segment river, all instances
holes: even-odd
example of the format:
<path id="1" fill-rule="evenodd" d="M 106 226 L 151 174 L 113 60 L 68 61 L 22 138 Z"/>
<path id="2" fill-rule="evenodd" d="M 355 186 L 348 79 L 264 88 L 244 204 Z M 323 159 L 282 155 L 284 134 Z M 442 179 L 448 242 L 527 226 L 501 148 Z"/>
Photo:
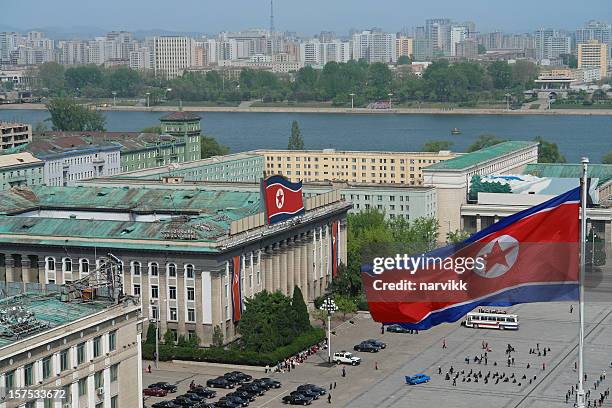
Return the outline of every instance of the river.
<path id="1" fill-rule="evenodd" d="M 292 121 L 298 120 L 307 149 L 330 148 L 356 150 L 418 151 L 427 140 L 448 140 L 453 142 L 452 151 L 464 151 L 480 134 L 491 133 L 501 138 L 517 140 L 531 140 L 536 136 L 542 136 L 547 140 L 556 143 L 569 162 L 578 162 L 582 156 L 589 156 L 592 162 L 600 162 L 603 154 L 612 150 L 612 116 L 494 115 L 434 115 L 418 114 L 412 115 L 378 114 L 369 115 L 357 114 L 277 113 L 245 113 L 206 112 L 198 114 L 202 117 L 203 133 L 216 138 L 222 143 L 230 147 L 233 152 L 262 148 L 286 149 Z M 114 112 L 105 112 L 108 131 L 137 131 L 157 123 L 163 112 Z M 49 114 L 43 110 L 0 110 L 0 120 L 25 122 L 35 124 L 47 118 Z M 450 130 L 456 127 L 462 130 L 462 135 L 451 135 Z"/>

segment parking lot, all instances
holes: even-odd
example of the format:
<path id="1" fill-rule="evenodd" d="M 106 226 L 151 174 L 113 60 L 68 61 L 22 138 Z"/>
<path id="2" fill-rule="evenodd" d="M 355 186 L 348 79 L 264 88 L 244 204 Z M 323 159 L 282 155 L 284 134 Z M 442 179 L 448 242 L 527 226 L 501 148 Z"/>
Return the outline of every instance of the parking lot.
<path id="1" fill-rule="evenodd" d="M 504 331 L 464 328 L 458 324 L 446 324 L 418 334 L 396 333 L 380 333 L 380 325 L 372 321 L 366 313 L 356 316 L 353 324 L 346 323 L 336 329 L 336 336 L 332 336 L 332 350 L 351 350 L 362 339 L 377 338 L 388 344 L 387 348 L 377 353 L 353 353 L 362 358 L 361 366 L 346 366 L 346 377 L 341 377 L 341 367 L 327 365 L 327 351 L 323 350 L 290 372 L 268 375 L 281 381 L 283 385 L 281 389 L 271 390 L 251 403 L 252 407 L 283 407 L 281 398 L 303 383 L 312 383 L 329 388 L 331 383 L 332 406 L 368 407 L 405 407 L 420 406 L 477 407 L 565 407 L 565 393 L 578 382 L 574 366 L 577 356 L 578 315 L 576 305 L 570 314 L 570 303 L 520 304 L 507 310 L 519 315 L 520 327 L 519 331 Z M 612 305 L 609 301 L 590 303 L 586 307 L 585 346 L 585 371 L 588 376 L 586 387 L 592 390 L 591 399 L 596 398 L 611 385 L 609 376 L 595 391 L 593 382 L 606 370 L 612 371 Z M 206 380 L 233 370 L 189 364 L 161 363 L 160 368 L 144 375 L 144 385 L 159 381 L 178 383 L 179 393 L 169 395 L 166 399 L 184 393 L 193 379 L 196 384 L 205 384 Z M 432 377 L 430 383 L 411 386 L 405 384 L 403 376 L 424 373 Z M 507 368 L 506 347 L 510 343 L 515 349 L 515 364 Z M 484 353 L 482 342 L 488 343 L 487 363 L 474 363 L 473 358 Z M 455 386 L 445 376 L 452 366 L 455 373 L 460 373 Z M 508 382 L 489 380 L 485 384 L 484 377 L 494 378 L 495 373 L 510 378 Z M 328 406 L 328 399 L 324 396 L 313 402 L 312 406 Z M 538 348 L 542 350 L 550 348 L 546 355 L 529 354 L 529 350 Z M 256 378 L 266 376 L 263 372 L 242 370 Z M 160 398 L 150 397 L 145 401 L 149 406 Z M 218 396 L 213 401 L 230 391 L 218 390 Z M 472 380 L 481 372 L 478 383 Z M 612 406 L 608 398 L 603 406 Z M 444 341 L 447 349 L 441 348 Z"/>

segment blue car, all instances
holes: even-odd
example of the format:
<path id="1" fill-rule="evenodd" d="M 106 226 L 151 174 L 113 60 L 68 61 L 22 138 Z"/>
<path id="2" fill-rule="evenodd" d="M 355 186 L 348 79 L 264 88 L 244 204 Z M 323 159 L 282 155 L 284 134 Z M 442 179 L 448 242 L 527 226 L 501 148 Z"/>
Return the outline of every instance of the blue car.
<path id="1" fill-rule="evenodd" d="M 411 385 L 415 385 L 423 383 L 426 383 L 430 381 L 430 377 L 428 375 L 422 374 L 417 374 L 413 376 L 405 376 L 405 378 L 406 384 Z"/>

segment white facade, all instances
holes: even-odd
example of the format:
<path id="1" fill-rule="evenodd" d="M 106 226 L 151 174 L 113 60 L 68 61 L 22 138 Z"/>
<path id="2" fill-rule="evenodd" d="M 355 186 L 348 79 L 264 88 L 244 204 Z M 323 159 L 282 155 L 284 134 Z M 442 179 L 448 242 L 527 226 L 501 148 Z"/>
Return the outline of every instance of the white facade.
<path id="1" fill-rule="evenodd" d="M 185 69 L 191 67 L 195 58 L 195 42 L 192 38 L 175 36 L 154 37 L 154 65 L 156 75 L 162 75 L 169 79 L 175 78 L 181 75 Z"/>
<path id="2" fill-rule="evenodd" d="M 154 68 L 153 63 L 153 59 L 152 50 L 148 47 L 138 47 L 137 49 L 129 53 L 129 68 L 136 70 L 149 70 Z"/>
<path id="3" fill-rule="evenodd" d="M 567 54 L 571 53 L 571 41 L 570 37 L 561 35 L 556 31 L 552 29 L 540 29 L 535 32 L 535 47 L 536 59 L 539 61 L 546 59 L 556 59 L 562 54 Z"/>
<path id="4" fill-rule="evenodd" d="M 337 40 L 329 42 L 321 42 L 315 39 L 300 44 L 300 60 L 306 65 L 324 65 L 330 62 L 348 62 L 351 58 L 351 46 L 350 42 L 345 42 Z"/>
<path id="5" fill-rule="evenodd" d="M 76 153 L 69 156 L 65 155 L 55 158 L 41 158 L 45 161 L 44 172 L 44 183 L 49 186 L 70 186 L 75 185 L 76 181 L 89 178 L 118 174 L 120 171 L 120 145 L 116 149 L 108 150 L 87 151 L 80 154 Z"/>
<path id="6" fill-rule="evenodd" d="M 466 26 L 452 26 L 450 33 L 450 56 L 457 56 L 456 47 L 459 42 L 464 41 L 467 37 L 468 32 Z"/>
<path id="7" fill-rule="evenodd" d="M 361 33 L 357 33 L 353 35 L 353 50 L 352 59 L 358 60 L 363 59 L 367 60 L 370 63 L 380 62 L 389 63 L 395 62 L 396 50 L 396 46 L 395 35 L 391 34 L 374 31 L 364 31 Z"/>

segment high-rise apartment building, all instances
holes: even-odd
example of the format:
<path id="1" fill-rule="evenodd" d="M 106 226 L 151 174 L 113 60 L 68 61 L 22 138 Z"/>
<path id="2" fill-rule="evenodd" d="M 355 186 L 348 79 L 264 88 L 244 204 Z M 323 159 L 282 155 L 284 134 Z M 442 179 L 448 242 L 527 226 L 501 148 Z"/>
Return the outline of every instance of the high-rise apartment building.
<path id="1" fill-rule="evenodd" d="M 426 20 L 425 33 L 432 46 L 434 53 L 441 55 L 447 55 L 450 50 L 449 44 L 450 38 L 450 34 L 451 20 L 447 18 L 435 18 Z"/>
<path id="2" fill-rule="evenodd" d="M 591 40 L 585 44 L 578 44 L 578 68 L 597 68 L 600 70 L 601 78 L 607 76 L 607 68 L 608 46 L 607 44 L 603 44 L 596 40 Z"/>
<path id="3" fill-rule="evenodd" d="M 350 42 L 344 42 L 339 40 L 335 40 L 330 42 L 324 43 L 316 39 L 314 39 L 300 44 L 300 62 L 302 62 L 306 65 L 318 65 L 323 66 L 329 62 L 348 62 L 351 58 L 351 46 Z"/>
<path id="4" fill-rule="evenodd" d="M 466 39 L 468 35 L 468 28 L 462 25 L 458 26 L 452 26 L 450 30 L 450 56 L 457 56 L 457 49 L 456 51 L 457 44 Z"/>
<path id="5" fill-rule="evenodd" d="M 396 61 L 402 56 L 413 57 L 414 53 L 413 46 L 413 38 L 404 36 L 400 36 L 396 38 Z"/>
<path id="6" fill-rule="evenodd" d="M 181 36 L 161 36 L 154 38 L 154 66 L 155 74 L 170 79 L 172 79 L 182 75 L 183 71 L 193 65 L 195 50 L 194 39 Z"/>
<path id="7" fill-rule="evenodd" d="M 475 59 L 478 55 L 478 44 L 476 40 L 472 38 L 468 38 L 456 43 L 455 48 L 456 51 L 455 56 L 459 58 L 470 59 Z"/>
<path id="8" fill-rule="evenodd" d="M 395 35 L 375 30 L 367 30 L 360 33 L 355 33 L 352 38 L 353 42 L 353 59 L 357 60 L 364 59 L 370 63 L 380 62 L 387 63 L 395 62 L 396 52 L 396 43 Z"/>
<path id="9" fill-rule="evenodd" d="M 552 59 L 559 58 L 560 55 L 565 54 L 569 54 L 571 51 L 571 38 L 563 35 L 552 29 L 542 29 L 537 30 L 534 34 L 535 42 L 535 55 L 537 60 L 540 61 L 544 59 Z"/>
<path id="10" fill-rule="evenodd" d="M 576 30 L 575 37 L 576 47 L 579 44 L 589 43 L 589 41 L 594 40 L 599 41 L 600 43 L 608 45 L 608 52 L 610 52 L 612 41 L 612 25 L 605 23 L 591 20 L 585 24 L 585 26 Z"/>
<path id="11" fill-rule="evenodd" d="M 0 32 L 0 62 L 4 62 L 8 63 L 10 60 L 11 52 L 16 48 L 17 44 L 17 40 L 18 34 L 14 32 Z"/>

